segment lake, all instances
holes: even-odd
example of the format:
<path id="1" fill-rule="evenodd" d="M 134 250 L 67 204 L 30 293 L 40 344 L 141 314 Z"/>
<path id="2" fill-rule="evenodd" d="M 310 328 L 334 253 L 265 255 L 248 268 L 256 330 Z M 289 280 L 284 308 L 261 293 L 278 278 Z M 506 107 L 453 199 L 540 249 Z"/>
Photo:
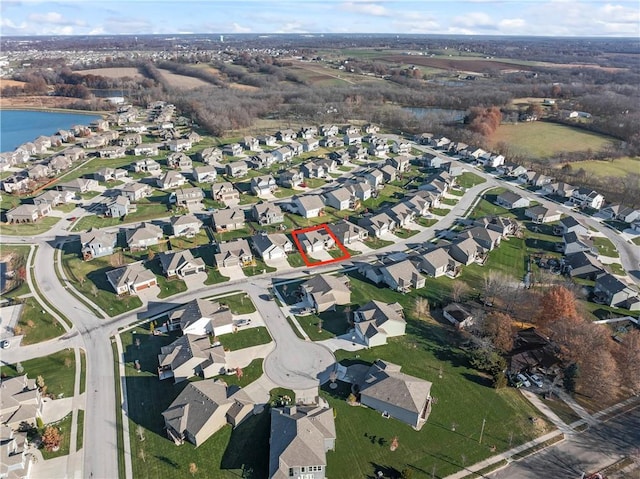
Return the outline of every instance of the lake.
<path id="1" fill-rule="evenodd" d="M 404 110 L 413 113 L 417 118 L 424 119 L 435 119 L 443 121 L 447 123 L 452 122 L 462 122 L 467 113 L 465 110 L 448 109 L 438 108 L 405 107 L 403 107 Z"/>
<path id="2" fill-rule="evenodd" d="M 87 125 L 91 122 L 100 118 L 100 116 L 83 114 L 35 111 L 15 110 L 0 110 L 0 151 L 4 152 L 12 151 L 18 146 L 26 142 L 33 141 L 40 135 L 49 136 L 54 135 L 58 130 L 67 129 L 78 124 Z"/>

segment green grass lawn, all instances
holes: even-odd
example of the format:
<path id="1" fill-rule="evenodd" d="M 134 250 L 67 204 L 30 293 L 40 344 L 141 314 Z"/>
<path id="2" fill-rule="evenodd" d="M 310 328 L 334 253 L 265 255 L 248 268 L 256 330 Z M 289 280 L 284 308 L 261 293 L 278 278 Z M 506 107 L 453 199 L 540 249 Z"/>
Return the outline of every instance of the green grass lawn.
<path id="1" fill-rule="evenodd" d="M 207 267 L 207 278 L 204 282 L 205 285 L 211 285 L 220 283 L 225 282 L 229 280 L 229 278 L 221 274 L 218 269 L 211 267 Z"/>
<path id="2" fill-rule="evenodd" d="M 254 266 L 250 266 L 243 268 L 243 270 L 246 276 L 253 276 L 265 273 L 275 272 L 278 269 L 267 265 L 262 259 L 256 257 L 254 258 L 255 264 Z"/>
<path id="3" fill-rule="evenodd" d="M 419 233 L 419 231 L 405 228 L 399 228 L 395 230 L 394 230 L 393 234 L 398 237 L 404 239 L 410 238 L 411 237 Z"/>
<path id="4" fill-rule="evenodd" d="M 328 331 L 324 329 L 324 324 L 321 328 L 319 317 L 316 315 L 308 315 L 304 316 L 296 316 L 296 319 L 302 328 L 312 341 L 319 341 L 335 337 L 335 335 Z"/>
<path id="5" fill-rule="evenodd" d="M 450 213 L 451 210 L 450 209 L 442 208 L 433 208 L 430 210 L 432 214 L 439 216 L 445 216 Z"/>
<path id="6" fill-rule="evenodd" d="M 84 216 L 73 226 L 72 231 L 84 231 L 93 228 L 102 228 L 116 226 L 124 224 L 145 221 L 170 216 L 170 211 L 167 204 L 150 203 L 152 204 L 139 204 L 136 211 L 125 216 L 124 220 L 117 218 L 105 217 L 94 215 Z"/>
<path id="7" fill-rule="evenodd" d="M 613 274 L 618 275 L 625 275 L 625 271 L 621 264 L 617 263 L 611 263 L 607 265 L 609 267 Z"/>
<path id="8" fill-rule="evenodd" d="M 79 409 L 77 419 L 77 443 L 76 450 L 80 450 L 83 446 L 84 424 L 84 410 Z"/>
<path id="9" fill-rule="evenodd" d="M 51 216 L 48 216 L 40 219 L 34 223 L 25 223 L 15 224 L 3 223 L 1 227 L 2 233 L 4 235 L 10 235 L 31 236 L 41 234 L 49 230 L 60 221 L 60 218 Z"/>
<path id="10" fill-rule="evenodd" d="M 416 223 L 417 223 L 421 226 L 426 227 L 430 227 L 434 225 L 439 221 L 437 220 L 432 218 L 430 219 L 422 217 L 420 217 L 416 219 Z"/>
<path id="11" fill-rule="evenodd" d="M 249 227 L 244 227 L 239 229 L 223 232 L 218 233 L 214 233 L 214 236 L 217 242 L 223 242 L 228 241 L 239 238 L 245 238 L 249 236 L 253 233 Z"/>
<path id="12" fill-rule="evenodd" d="M 80 257 L 80 242 L 71 242 L 65 244 L 63 248 L 62 265 L 67 276 L 73 287 L 101 308 L 110 316 L 115 316 L 142 306 L 141 300 L 136 296 L 130 296 L 118 297 L 113 290 L 106 277 L 106 271 L 113 269 L 111 265 L 110 257 L 96 258 L 90 261 L 83 261 Z"/>
<path id="13" fill-rule="evenodd" d="M 602 178 L 609 177 L 625 177 L 631 174 L 637 173 L 640 169 L 640 157 L 625 157 L 608 161 L 589 160 L 573 163 L 569 163 L 572 169 L 578 170 L 583 169 L 589 174 Z"/>
<path id="14" fill-rule="evenodd" d="M 47 389 L 47 393 L 57 396 L 61 394 L 65 397 L 72 397 L 73 395 L 75 376 L 75 356 L 72 349 L 66 349 L 50 355 L 21 362 L 24 369 L 24 374 L 27 374 L 30 379 L 36 379 L 39 375 L 43 376 Z M 15 364 L 0 366 L 1 374 L 11 377 L 17 376 L 18 374 L 15 368 Z"/>
<path id="15" fill-rule="evenodd" d="M 364 244 L 369 247 L 373 249 L 379 249 L 389 245 L 393 244 L 393 241 L 385 240 L 375 237 L 371 236 L 364 240 Z"/>
<path id="16" fill-rule="evenodd" d="M 197 248 L 192 251 L 194 257 L 198 257 L 202 258 L 206 265 L 207 278 L 204 282 L 205 285 L 211 285 L 229 281 L 228 277 L 221 275 L 214 261 L 214 245 L 205 245 Z"/>
<path id="17" fill-rule="evenodd" d="M 33 344 L 51 339 L 64 334 L 64 329 L 60 323 L 51 315 L 36 301 L 34 297 L 24 298 L 23 305 L 23 309 L 19 320 L 17 324 L 24 336 L 21 343 L 23 345 Z"/>
<path id="18" fill-rule="evenodd" d="M 600 255 L 610 257 L 619 258 L 619 254 L 612 242 L 608 238 L 604 237 L 593 237 L 592 239 L 594 244 L 598 249 Z"/>
<path id="19" fill-rule="evenodd" d="M 295 268 L 300 267 L 306 266 L 306 264 L 302 258 L 302 255 L 298 252 L 296 253 L 292 253 L 287 255 L 287 260 L 290 265 L 291 266 Z"/>
<path id="20" fill-rule="evenodd" d="M 454 206 L 459 202 L 455 199 L 449 198 L 444 198 L 440 201 L 443 203 L 450 206 Z"/>
<path id="21" fill-rule="evenodd" d="M 255 305 L 253 303 L 250 297 L 245 293 L 240 293 L 218 298 L 216 300 L 222 304 L 224 304 L 229 307 L 232 313 L 237 315 L 246 314 L 250 314 L 256 311 Z"/>
<path id="22" fill-rule="evenodd" d="M 160 290 L 158 297 L 160 299 L 169 297 L 186 291 L 187 287 L 186 283 L 182 280 L 177 278 L 167 279 L 162 272 L 162 267 L 158 258 L 147 262 L 146 265 L 156 276 L 158 286 Z"/>
<path id="23" fill-rule="evenodd" d="M 548 158 L 559 152 L 584 151 L 590 149 L 596 151 L 600 150 L 612 142 L 612 138 L 568 126 L 548 122 L 536 121 L 536 122 L 500 125 L 491 138 L 491 142 L 494 146 L 501 142 L 507 143 L 513 151 L 531 158 Z"/>
<path id="24" fill-rule="evenodd" d="M 460 186 L 466 188 L 470 188 L 477 185 L 485 182 L 484 178 L 483 178 L 476 174 L 471 172 L 463 172 L 460 176 L 456 177 L 456 183 Z"/>
<path id="25" fill-rule="evenodd" d="M 484 198 L 477 203 L 477 204 L 473 210 L 468 217 L 471 219 L 475 219 L 494 215 L 510 217 L 514 217 L 514 214 L 508 210 L 491 202 Z M 495 190 L 491 190 L 485 197 L 492 198 L 496 196 L 501 192 L 495 191 L 497 192 L 491 193 Z"/>
<path id="26" fill-rule="evenodd" d="M 268 473 L 268 445 L 270 420 L 268 408 L 261 415 L 250 417 L 235 429 L 226 426 L 212 436 L 197 449 L 188 442 L 178 447 L 167 438 L 161 414 L 188 383 L 174 384 L 172 380 L 159 381 L 156 372 L 159 349 L 175 340 L 176 335 L 153 336 L 148 334 L 148 330 L 138 329 L 136 335 L 141 338 L 139 350 L 133 343 L 133 335 L 129 332 L 121 334 L 125 355 L 133 469 L 135 478 L 188 477 L 189 463 L 196 463 L 202 477 L 214 477 L 222 479 L 236 479 L 243 476 L 243 469 L 252 469 L 254 475 L 249 477 L 266 477 Z M 256 360 L 243 370 L 244 376 L 239 380 L 233 375 L 223 377 L 229 383 L 244 382 L 262 373 L 262 360 Z M 141 362 L 141 372 L 137 372 L 132 365 L 135 358 Z M 137 429 L 138 424 L 142 429 L 144 440 L 139 439 Z"/>
<path id="27" fill-rule="evenodd" d="M 274 192 L 274 196 L 277 198 L 285 198 L 290 197 L 300 192 L 289 188 L 281 187 L 280 187 Z"/>
<path id="28" fill-rule="evenodd" d="M 201 230 L 198 234 L 191 238 L 182 237 L 178 237 L 170 238 L 169 241 L 173 250 L 179 250 L 190 249 L 208 245 L 210 243 L 209 238 L 205 230 Z"/>
<path id="29" fill-rule="evenodd" d="M 80 381 L 79 388 L 79 393 L 81 394 L 85 392 L 86 386 L 86 354 L 84 349 L 80 349 L 81 369 Z"/>
<path id="30" fill-rule="evenodd" d="M 272 341 L 272 339 L 268 331 L 265 327 L 260 326 L 246 329 L 241 329 L 234 333 L 230 333 L 217 337 L 217 340 L 220 341 L 223 346 L 233 351 L 263 344 L 266 344 Z"/>
<path id="31" fill-rule="evenodd" d="M 71 430 L 72 416 L 70 413 L 58 422 L 52 424 L 58 428 L 62 436 L 62 440 L 58 451 L 47 451 L 43 448 L 40 449 L 44 460 L 45 460 L 68 455 L 70 451 Z"/>

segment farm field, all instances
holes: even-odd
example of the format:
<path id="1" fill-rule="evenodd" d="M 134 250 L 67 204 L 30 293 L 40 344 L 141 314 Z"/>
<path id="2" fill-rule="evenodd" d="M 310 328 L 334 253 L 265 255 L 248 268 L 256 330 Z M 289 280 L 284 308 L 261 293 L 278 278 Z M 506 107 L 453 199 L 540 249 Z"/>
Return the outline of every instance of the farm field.
<path id="1" fill-rule="evenodd" d="M 110 78 L 118 78 L 129 77 L 137 79 L 141 79 L 145 77 L 139 72 L 137 68 L 133 67 L 115 67 L 111 68 L 101 68 L 85 70 L 74 71 L 73 73 L 77 73 L 81 75 L 96 75 L 105 77 Z"/>
<path id="2" fill-rule="evenodd" d="M 159 69 L 163 77 L 167 82 L 170 86 L 179 89 L 183 89 L 187 90 L 199 88 L 205 86 L 211 86 L 211 84 L 205 81 L 198 78 L 182 75 L 176 74 L 167 70 L 163 69 Z"/>
<path id="3" fill-rule="evenodd" d="M 528 123 L 501 125 L 491 137 L 492 147 L 501 142 L 507 143 L 513 150 L 530 158 L 546 158 L 560 152 L 595 150 L 600 150 L 610 142 L 610 138 L 563 125 L 539 121 Z"/>
<path id="4" fill-rule="evenodd" d="M 625 157 L 609 161 L 605 161 L 593 160 L 583 161 L 571 164 L 573 170 L 583 169 L 589 174 L 601 177 L 624 177 L 631 174 L 640 172 L 640 157 Z"/>

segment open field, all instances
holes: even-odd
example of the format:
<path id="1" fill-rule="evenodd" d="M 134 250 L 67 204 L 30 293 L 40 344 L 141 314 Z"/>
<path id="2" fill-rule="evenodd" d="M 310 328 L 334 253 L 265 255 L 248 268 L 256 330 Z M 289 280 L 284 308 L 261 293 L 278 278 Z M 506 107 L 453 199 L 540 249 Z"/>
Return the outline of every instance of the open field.
<path id="1" fill-rule="evenodd" d="M 23 87 L 26 83 L 26 82 L 9 79 L 2 78 L 1 80 L 0 78 L 0 89 L 11 86 Z"/>
<path id="2" fill-rule="evenodd" d="M 512 63 L 498 60 L 484 59 L 476 57 L 434 57 L 416 56 L 398 55 L 393 55 L 381 56 L 379 59 L 383 61 L 405 64 L 406 63 L 445 70 L 481 72 L 487 70 L 513 70 L 516 65 L 520 65 L 520 69 L 527 69 L 524 64 L 514 62 Z"/>
<path id="3" fill-rule="evenodd" d="M 592 160 L 570 163 L 571 167 L 574 171 L 581 169 L 585 170 L 589 174 L 601 177 L 624 177 L 631 174 L 640 172 L 640 157 L 625 157 L 609 161 L 604 161 Z"/>
<path id="4" fill-rule="evenodd" d="M 494 146 L 501 142 L 507 143 L 514 151 L 530 158 L 546 158 L 560 152 L 583 151 L 590 149 L 595 151 L 601 149 L 610 142 L 612 138 L 563 125 L 548 122 L 538 121 L 536 122 L 501 125 L 491 137 L 491 144 Z"/>
<path id="5" fill-rule="evenodd" d="M 159 69 L 163 77 L 167 82 L 170 86 L 179 89 L 183 89 L 187 90 L 199 88 L 205 86 L 211 86 L 211 84 L 205 81 L 198 78 L 182 75 L 176 74 L 168 70 Z"/>
<path id="6" fill-rule="evenodd" d="M 109 78 L 119 78 L 128 77 L 136 79 L 142 79 L 145 77 L 134 67 L 115 67 L 111 68 L 101 68 L 75 71 L 73 72 L 82 75 L 95 75 L 104 77 Z"/>

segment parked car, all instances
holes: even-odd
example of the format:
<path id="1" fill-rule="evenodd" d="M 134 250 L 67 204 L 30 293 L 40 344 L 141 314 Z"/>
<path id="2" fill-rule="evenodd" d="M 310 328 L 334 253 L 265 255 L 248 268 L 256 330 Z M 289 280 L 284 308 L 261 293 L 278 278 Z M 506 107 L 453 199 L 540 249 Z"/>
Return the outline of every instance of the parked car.
<path id="1" fill-rule="evenodd" d="M 7 340 L 2 340 L 0 343 L 0 348 L 4 349 L 8 349 L 10 346 L 10 342 Z"/>
<path id="2" fill-rule="evenodd" d="M 531 385 L 530 381 L 522 373 L 518 373 L 516 377 L 525 387 L 530 387 Z"/>
<path id="3" fill-rule="evenodd" d="M 543 383 L 542 379 L 539 375 L 535 374 L 532 374 L 528 375 L 528 377 L 537 387 L 541 388 L 543 387 Z"/>
<path id="4" fill-rule="evenodd" d="M 242 327 L 250 325 L 252 320 L 250 318 L 246 318 L 244 319 L 240 319 L 235 322 L 235 326 L 238 327 Z"/>

